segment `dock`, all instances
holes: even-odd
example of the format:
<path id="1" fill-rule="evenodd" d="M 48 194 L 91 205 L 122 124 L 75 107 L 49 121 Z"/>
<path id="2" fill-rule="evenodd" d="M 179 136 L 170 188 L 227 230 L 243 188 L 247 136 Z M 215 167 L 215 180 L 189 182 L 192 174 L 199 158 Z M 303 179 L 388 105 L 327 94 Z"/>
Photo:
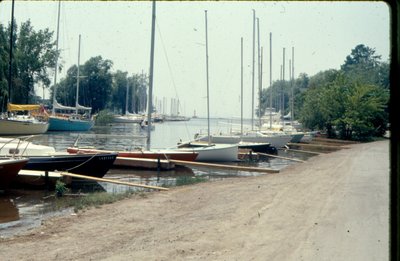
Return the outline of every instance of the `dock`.
<path id="1" fill-rule="evenodd" d="M 47 171 L 29 170 L 21 169 L 19 172 L 15 182 L 17 185 L 21 185 L 36 188 L 49 188 L 54 187 L 57 180 L 62 180 L 62 182 L 66 184 L 70 184 L 72 181 L 72 179 L 68 177 L 64 177 L 59 173 L 61 172 L 53 171 Z"/>
<path id="2" fill-rule="evenodd" d="M 175 164 L 169 160 L 157 159 L 140 158 L 122 157 L 117 157 L 115 161 L 114 162 L 114 166 L 116 167 L 135 168 L 140 169 L 161 170 L 170 170 L 175 168 Z"/>
<path id="3" fill-rule="evenodd" d="M 275 173 L 279 173 L 279 170 L 275 169 L 264 168 L 252 167 L 242 166 L 238 166 L 222 164 L 218 164 L 202 162 L 185 161 L 175 160 L 169 160 L 172 162 L 176 164 L 176 165 L 189 166 L 193 166 L 204 167 L 213 168 L 226 169 L 243 171 L 256 172 Z"/>

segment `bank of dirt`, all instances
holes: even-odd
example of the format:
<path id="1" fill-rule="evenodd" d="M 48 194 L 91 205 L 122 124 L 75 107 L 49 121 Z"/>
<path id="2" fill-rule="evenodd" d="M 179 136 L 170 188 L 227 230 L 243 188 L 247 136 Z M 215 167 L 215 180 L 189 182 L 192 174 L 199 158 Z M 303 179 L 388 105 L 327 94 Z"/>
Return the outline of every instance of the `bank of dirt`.
<path id="1" fill-rule="evenodd" d="M 46 220 L 42 226 L 23 235 L 0 241 L 1 260 L 213 260 L 388 260 L 389 200 L 389 141 L 377 142 L 351 145 L 346 149 L 313 157 L 306 162 L 292 165 L 278 173 L 255 177 L 235 178 L 175 188 L 165 192 L 148 193 L 146 197 L 135 197 L 80 213 L 74 217 L 70 215 Z"/>

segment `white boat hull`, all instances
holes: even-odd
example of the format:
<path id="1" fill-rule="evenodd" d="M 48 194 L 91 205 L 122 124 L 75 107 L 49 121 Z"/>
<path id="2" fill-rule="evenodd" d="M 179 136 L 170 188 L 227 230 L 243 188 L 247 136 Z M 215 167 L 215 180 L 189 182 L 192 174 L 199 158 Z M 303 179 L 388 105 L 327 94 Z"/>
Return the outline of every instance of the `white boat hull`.
<path id="1" fill-rule="evenodd" d="M 120 116 L 115 115 L 113 121 L 116 123 L 141 123 L 143 121 L 143 117 L 139 116 L 125 115 L 118 115 Z"/>
<path id="2" fill-rule="evenodd" d="M 291 135 L 282 134 L 270 135 L 266 135 L 259 133 L 250 133 L 242 136 L 236 135 L 219 135 L 211 136 L 211 142 L 214 143 L 236 144 L 241 141 L 245 142 L 264 143 L 268 143 L 272 146 L 276 148 L 280 148 L 285 146 L 292 139 Z M 208 136 L 203 136 L 197 140 L 204 141 L 208 141 Z"/>
<path id="3" fill-rule="evenodd" d="M 179 148 L 179 150 L 194 152 L 199 153 L 195 161 L 216 162 L 230 162 L 238 160 L 238 144 L 213 144 L 209 146 L 205 145 L 192 147 Z"/>
<path id="4" fill-rule="evenodd" d="M 41 134 L 46 133 L 50 125 L 46 122 L 40 122 L 24 121 L 14 120 L 4 119 L 0 119 L 0 135 L 28 135 Z"/>
<path id="5" fill-rule="evenodd" d="M 55 148 L 50 146 L 40 145 L 35 144 L 31 142 L 23 140 L 10 138 L 0 138 L 0 155 L 2 156 L 6 155 L 25 156 L 35 156 L 52 155 L 56 153 Z"/>

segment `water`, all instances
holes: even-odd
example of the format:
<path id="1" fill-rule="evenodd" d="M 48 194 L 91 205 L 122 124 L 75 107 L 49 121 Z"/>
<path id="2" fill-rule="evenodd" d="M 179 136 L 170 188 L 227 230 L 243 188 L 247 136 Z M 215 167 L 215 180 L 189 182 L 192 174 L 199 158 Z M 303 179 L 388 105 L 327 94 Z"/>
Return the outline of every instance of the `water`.
<path id="1" fill-rule="evenodd" d="M 100 149 L 115 150 L 128 150 L 138 147 L 146 147 L 146 131 L 141 130 L 138 124 L 121 124 L 102 126 L 95 126 L 91 131 L 81 133 L 73 132 L 50 132 L 44 135 L 36 136 L 31 139 L 34 143 L 53 146 L 59 151 L 64 151 L 78 140 L 78 146 L 93 146 Z M 0 195 L 0 236 L 4 237 L 23 229 L 38 225 L 43 217 L 60 213 L 53 211 L 54 198 L 46 197 L 51 192 L 22 190 L 13 190 L 4 195 Z M 236 177 L 266 175 L 265 173 L 198 167 L 180 167 L 170 171 L 155 171 L 124 169 L 111 169 L 105 177 L 135 183 L 157 186 L 175 186 L 178 179 L 199 176 L 208 180 L 219 180 L 230 177 Z M 207 119 L 191 119 L 191 121 L 155 123 L 155 130 L 151 132 L 151 148 L 171 148 L 176 146 L 178 142 L 191 140 L 196 133 L 207 133 Z M 82 181 L 74 183 L 72 187 L 72 191 L 106 191 L 111 193 L 144 190 L 140 188 L 101 182 L 90 183 Z M 266 168 L 281 169 L 295 162 L 282 159 L 268 158 L 261 158 L 257 161 L 245 161 L 233 164 L 239 165 Z M 232 129 L 240 129 L 240 120 L 210 119 L 211 133 L 220 132 L 228 132 Z M 309 154 L 279 151 L 278 155 L 306 160 Z"/>

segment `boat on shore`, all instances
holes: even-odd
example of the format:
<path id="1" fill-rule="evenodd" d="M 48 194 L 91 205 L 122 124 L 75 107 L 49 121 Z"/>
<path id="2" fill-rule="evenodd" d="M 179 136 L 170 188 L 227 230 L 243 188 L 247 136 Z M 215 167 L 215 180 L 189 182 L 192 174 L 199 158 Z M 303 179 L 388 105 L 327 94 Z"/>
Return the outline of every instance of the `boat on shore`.
<path id="1" fill-rule="evenodd" d="M 29 160 L 23 169 L 28 170 L 53 171 L 64 171 L 76 174 L 80 174 L 88 176 L 102 178 L 112 166 L 117 157 L 117 153 L 104 153 L 82 154 L 73 154 L 71 155 L 63 153 L 47 156 L 30 156 Z"/>
<path id="2" fill-rule="evenodd" d="M 121 151 L 116 151 L 118 153 L 118 157 L 131 158 L 154 159 L 168 160 L 170 159 L 174 160 L 191 161 L 195 161 L 198 155 L 198 153 L 190 151 L 175 150 L 169 150 L 166 149 L 162 150 L 143 150 Z M 115 151 L 104 150 L 101 150 L 93 148 L 68 147 L 67 150 L 68 153 L 110 153 Z"/>
<path id="3" fill-rule="evenodd" d="M 211 136 L 206 135 L 202 136 L 196 135 L 195 138 L 196 141 L 202 141 L 204 142 L 210 139 L 212 143 L 236 144 L 240 142 L 264 143 L 269 143 L 273 147 L 278 149 L 283 147 L 289 142 L 290 142 L 293 137 L 291 135 L 287 134 L 270 133 L 268 134 L 256 131 L 251 132 L 247 132 L 242 135 L 230 134 L 223 134 L 209 135 Z"/>
<path id="4" fill-rule="evenodd" d="M 35 144 L 25 139 L 0 138 L 0 156 L 15 156 L 28 158 L 28 161 L 23 169 L 31 170 L 50 171 L 65 171 L 73 173 L 96 177 L 103 177 L 112 166 L 118 154 L 114 152 L 83 154 L 74 154 L 72 155 L 67 152 L 56 152 L 54 147 Z"/>
<path id="5" fill-rule="evenodd" d="M 0 190 L 4 190 L 8 189 L 11 183 L 15 180 L 17 176 L 19 171 L 23 168 L 28 161 L 28 158 L 24 158 L 4 157 L 0 157 Z"/>
<path id="6" fill-rule="evenodd" d="M 238 153 L 239 153 L 237 144 L 223 144 L 211 143 L 211 144 L 204 142 L 189 142 L 183 143 L 178 145 L 178 149 L 182 151 L 192 152 L 194 153 L 198 153 L 198 157 L 197 157 L 196 161 L 213 162 L 231 162 L 238 161 Z"/>
<path id="7" fill-rule="evenodd" d="M 270 145 L 270 143 L 252 142 L 246 142 L 240 141 L 238 144 L 238 148 L 241 149 L 245 149 L 250 150 L 254 152 L 269 153 L 276 154 L 277 150 L 276 148 Z"/>
<path id="8" fill-rule="evenodd" d="M 28 140 L 34 136 L 21 136 L 16 138 L 12 138 L 0 137 L 0 156 L 17 156 L 21 157 L 32 156 L 36 156 L 51 155 L 57 152 L 54 147 L 36 144 L 34 144 Z"/>
<path id="9" fill-rule="evenodd" d="M 219 162 L 230 162 L 238 160 L 238 144 L 220 144 L 214 143 L 209 139 L 207 139 L 207 142 L 202 142 L 192 141 L 178 144 L 178 149 L 184 151 L 188 151 L 195 152 L 199 154 L 196 161 Z M 210 136 L 210 128 L 209 91 L 209 79 L 208 56 L 208 36 L 207 15 L 207 11 L 205 11 L 205 15 L 206 47 L 206 75 L 207 103 L 207 118 L 208 136 Z"/>

